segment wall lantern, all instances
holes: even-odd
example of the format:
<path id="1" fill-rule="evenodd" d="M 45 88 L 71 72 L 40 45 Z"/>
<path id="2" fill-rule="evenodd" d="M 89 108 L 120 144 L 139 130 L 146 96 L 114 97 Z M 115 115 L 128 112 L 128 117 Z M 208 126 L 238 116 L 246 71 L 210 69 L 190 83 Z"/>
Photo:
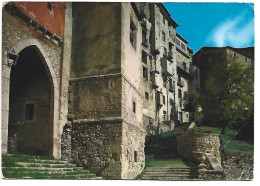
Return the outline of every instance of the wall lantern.
<path id="1" fill-rule="evenodd" d="M 7 66 L 10 67 L 15 66 L 19 57 L 19 54 L 15 54 L 14 48 L 12 51 L 7 53 L 7 57 L 8 61 L 7 62 Z M 10 61 L 11 59 L 11 63 Z"/>

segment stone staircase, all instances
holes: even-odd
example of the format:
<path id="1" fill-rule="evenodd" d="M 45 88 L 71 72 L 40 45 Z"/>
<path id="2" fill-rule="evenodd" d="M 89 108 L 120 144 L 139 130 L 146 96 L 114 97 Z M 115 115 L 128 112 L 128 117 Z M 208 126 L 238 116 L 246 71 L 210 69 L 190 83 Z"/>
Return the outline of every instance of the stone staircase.
<path id="1" fill-rule="evenodd" d="M 144 172 L 142 176 L 142 180 L 169 180 L 167 181 L 174 180 L 198 180 L 198 168 L 196 167 L 183 168 L 169 167 L 147 167 Z"/>
<path id="2" fill-rule="evenodd" d="M 95 175 L 91 173 L 87 170 L 85 170 L 81 167 L 76 167 L 76 165 L 66 161 L 51 159 L 46 159 L 33 156 L 21 155 L 27 158 L 23 159 L 24 158 L 18 158 L 14 155 L 9 154 L 4 158 L 2 160 L 2 174 L 5 178 L 10 179 L 92 179 L 97 180 L 102 178 Z"/>

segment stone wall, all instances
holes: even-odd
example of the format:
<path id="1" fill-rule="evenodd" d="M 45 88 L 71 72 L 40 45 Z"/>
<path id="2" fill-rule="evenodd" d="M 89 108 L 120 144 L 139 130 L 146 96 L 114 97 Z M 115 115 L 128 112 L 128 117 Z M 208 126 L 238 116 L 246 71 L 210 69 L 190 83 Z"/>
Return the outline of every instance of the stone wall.
<path id="1" fill-rule="evenodd" d="M 177 151 L 180 157 L 185 158 L 189 158 L 193 157 L 192 153 L 193 151 L 207 153 L 211 153 L 217 158 L 218 162 L 221 162 L 221 157 L 219 149 L 220 147 L 220 140 L 218 136 L 219 135 L 206 133 L 201 133 L 199 134 L 185 134 L 177 137 Z"/>
<path id="2" fill-rule="evenodd" d="M 71 161 L 71 150 L 72 146 L 71 143 L 72 127 L 71 122 L 69 122 L 65 124 L 63 128 L 63 132 L 61 136 L 61 159 L 69 161 Z"/>
<path id="3" fill-rule="evenodd" d="M 139 128 L 125 122 L 123 122 L 123 126 L 122 155 L 122 179 L 133 179 L 143 171 L 145 164 L 144 144 L 145 138 L 145 132 Z"/>
<path id="4" fill-rule="evenodd" d="M 118 121 L 100 121 L 102 122 L 96 121 L 98 122 L 92 122 L 72 123 L 72 156 L 73 162 L 80 166 L 82 166 L 86 169 L 88 169 L 98 175 L 105 177 L 109 179 L 121 179 L 122 159 L 122 150 L 121 146 L 122 140 L 122 122 Z"/>
<path id="5" fill-rule="evenodd" d="M 222 165 L 224 170 L 225 180 L 252 180 L 254 176 L 253 174 L 254 168 L 254 156 L 252 155 L 234 154 L 235 155 L 229 154 L 231 155 L 223 154 L 222 157 Z"/>

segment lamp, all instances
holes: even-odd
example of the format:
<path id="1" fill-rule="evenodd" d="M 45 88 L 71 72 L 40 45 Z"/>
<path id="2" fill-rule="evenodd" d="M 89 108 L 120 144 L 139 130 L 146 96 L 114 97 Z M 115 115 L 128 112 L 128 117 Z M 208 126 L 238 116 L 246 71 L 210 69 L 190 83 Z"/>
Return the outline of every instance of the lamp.
<path id="1" fill-rule="evenodd" d="M 8 62 L 7 65 L 9 67 L 15 66 L 18 59 L 19 58 L 19 54 L 15 54 L 15 50 L 13 49 L 12 51 L 7 53 L 7 56 Z M 9 61 L 10 60 L 12 60 L 12 62 Z"/>

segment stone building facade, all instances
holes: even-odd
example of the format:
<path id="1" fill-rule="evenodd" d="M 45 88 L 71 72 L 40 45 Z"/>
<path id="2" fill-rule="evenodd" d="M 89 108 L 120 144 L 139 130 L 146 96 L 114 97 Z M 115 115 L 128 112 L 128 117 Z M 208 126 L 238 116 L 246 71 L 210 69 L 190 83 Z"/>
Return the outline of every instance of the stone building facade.
<path id="1" fill-rule="evenodd" d="M 198 51 L 194 54 L 193 59 L 194 62 L 200 69 L 201 89 L 203 89 L 205 83 L 208 79 L 210 75 L 214 70 L 215 69 L 215 65 L 220 64 L 227 65 L 228 61 L 232 61 L 234 60 L 242 65 L 244 66 L 242 67 L 254 66 L 254 47 L 240 48 L 235 48 L 228 46 L 224 47 L 203 47 Z"/>
<path id="2" fill-rule="evenodd" d="M 67 121 L 68 105 L 68 86 L 70 74 L 71 34 L 71 3 L 50 3 L 44 2 L 40 3 L 24 2 L 12 2 L 5 5 L 2 10 L 2 92 L 2 152 L 20 152 L 38 155 L 44 155 L 53 156 L 57 158 L 61 158 L 61 134 L 64 126 Z"/>
<path id="3" fill-rule="evenodd" d="M 40 155 L 48 155 L 73 161 L 99 175 L 112 179 L 132 179 L 142 172 L 145 165 L 145 155 L 144 150 L 145 136 L 173 129 L 175 124 L 189 121 L 188 117 L 184 119 L 183 104 L 182 100 L 185 91 L 192 89 L 196 90 L 194 83 L 199 85 L 199 80 L 194 79 L 196 68 L 192 62 L 192 50 L 187 47 L 188 42 L 175 32 L 179 25 L 173 20 L 164 6 L 160 3 L 29 3 L 8 3 L 3 10 L 3 34 L 2 53 L 3 59 L 2 70 L 2 152 L 19 152 Z M 12 56 L 18 56 L 17 64 L 9 67 L 12 62 Z M 177 94 L 181 89 L 181 97 Z"/>

